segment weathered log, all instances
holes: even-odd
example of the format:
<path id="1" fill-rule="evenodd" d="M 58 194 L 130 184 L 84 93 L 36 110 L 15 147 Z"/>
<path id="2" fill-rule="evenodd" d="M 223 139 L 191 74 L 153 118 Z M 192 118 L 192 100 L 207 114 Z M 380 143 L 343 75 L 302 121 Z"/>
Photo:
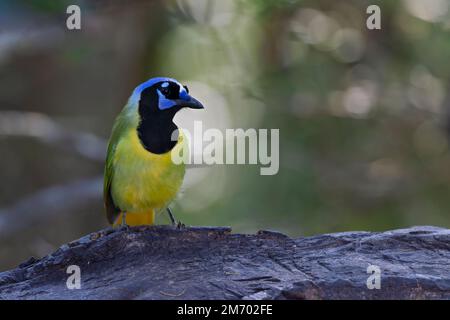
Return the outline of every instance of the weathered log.
<path id="1" fill-rule="evenodd" d="M 53 253 L 39 260 L 31 259 L 13 270 L 0 273 L 0 299 L 7 299 L 450 299 L 450 230 L 441 228 L 424 226 L 378 233 L 368 232 L 350 232 L 329 234 L 293 239 L 277 232 L 261 231 L 255 235 L 241 234 L 232 234 L 230 228 L 193 227 L 178 229 L 167 226 L 153 226 L 114 230 L 107 229 L 86 236 L 63 246 Z M 66 269 L 71 265 L 78 265 L 81 271 L 81 289 L 67 289 L 66 282 L 69 276 Z M 371 275 L 369 266 L 378 266 L 380 271 L 380 289 L 373 288 Z"/>

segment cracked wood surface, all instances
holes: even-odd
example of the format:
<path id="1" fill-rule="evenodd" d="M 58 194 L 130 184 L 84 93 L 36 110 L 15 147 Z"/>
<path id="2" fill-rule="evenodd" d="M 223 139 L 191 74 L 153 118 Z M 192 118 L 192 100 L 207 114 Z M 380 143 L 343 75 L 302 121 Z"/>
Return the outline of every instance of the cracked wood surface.
<path id="1" fill-rule="evenodd" d="M 232 234 L 230 228 L 204 227 L 191 227 L 179 230 L 166 226 L 152 226 L 127 229 L 106 229 L 86 236 L 63 246 L 52 254 L 39 260 L 31 259 L 13 270 L 0 273 L 0 299 L 450 299 L 450 229 L 422 226 L 379 233 L 365 232 L 350 232 L 329 234 L 293 239 L 277 232 L 261 231 L 255 235 L 241 234 Z M 78 265 L 81 269 L 81 289 L 69 290 L 66 286 L 67 275 L 66 270 L 69 265 Z M 366 269 L 370 265 L 378 265 L 381 270 L 381 289 L 368 290 L 366 282 L 369 276 Z"/>

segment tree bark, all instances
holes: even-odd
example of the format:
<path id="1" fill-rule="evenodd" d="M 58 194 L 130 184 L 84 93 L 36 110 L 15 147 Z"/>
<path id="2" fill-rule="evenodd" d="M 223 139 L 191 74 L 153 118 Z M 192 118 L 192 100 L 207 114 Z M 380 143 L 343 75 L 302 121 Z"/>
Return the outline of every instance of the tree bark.
<path id="1" fill-rule="evenodd" d="M 32 258 L 15 269 L 0 273 L 0 299 L 450 299 L 450 230 L 441 228 L 424 226 L 378 233 L 368 232 L 350 232 L 329 234 L 293 239 L 277 232 L 261 231 L 255 235 L 241 234 L 232 234 L 229 227 L 190 227 L 179 229 L 167 226 L 152 226 L 101 230 L 65 245 L 53 253 L 39 260 Z M 71 275 L 66 272 L 69 265 L 77 265 L 80 269 L 81 289 L 67 289 L 66 282 Z"/>

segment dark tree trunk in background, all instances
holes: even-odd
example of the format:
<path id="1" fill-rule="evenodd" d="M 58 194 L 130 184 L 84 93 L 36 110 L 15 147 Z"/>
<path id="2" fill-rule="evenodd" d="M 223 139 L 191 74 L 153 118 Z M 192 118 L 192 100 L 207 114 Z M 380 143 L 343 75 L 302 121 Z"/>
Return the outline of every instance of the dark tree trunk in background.
<path id="1" fill-rule="evenodd" d="M 329 234 L 293 239 L 275 232 L 262 231 L 255 235 L 232 234 L 228 228 L 189 228 L 178 230 L 164 226 L 112 230 L 108 229 L 87 236 L 63 246 L 52 254 L 40 260 L 30 260 L 13 270 L 0 273 L 0 299 L 7 299 L 437 299 L 450 299 L 450 230 L 434 227 L 416 227 L 379 233 L 363 232 L 352 232 Z M 66 281 L 69 276 L 66 272 L 69 265 L 78 265 L 81 270 L 81 289 L 67 290 Z M 367 289 L 368 268 L 371 264 L 380 268 L 380 289 Z"/>

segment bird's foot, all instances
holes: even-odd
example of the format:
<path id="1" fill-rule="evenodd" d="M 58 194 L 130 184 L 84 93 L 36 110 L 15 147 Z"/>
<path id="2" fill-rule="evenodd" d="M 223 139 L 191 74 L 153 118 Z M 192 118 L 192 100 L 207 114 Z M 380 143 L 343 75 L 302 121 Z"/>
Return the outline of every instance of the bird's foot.
<path id="1" fill-rule="evenodd" d="M 122 224 L 120 228 L 126 232 L 128 232 L 130 230 L 130 226 L 127 224 Z"/>
<path id="2" fill-rule="evenodd" d="M 126 222 L 126 212 L 123 212 L 122 214 L 121 229 L 125 230 L 127 233 L 130 229 L 130 228 Z"/>
<path id="3" fill-rule="evenodd" d="M 186 228 L 186 225 L 180 221 L 178 221 L 177 225 L 176 223 L 176 228 L 178 229 L 182 229 Z"/>

